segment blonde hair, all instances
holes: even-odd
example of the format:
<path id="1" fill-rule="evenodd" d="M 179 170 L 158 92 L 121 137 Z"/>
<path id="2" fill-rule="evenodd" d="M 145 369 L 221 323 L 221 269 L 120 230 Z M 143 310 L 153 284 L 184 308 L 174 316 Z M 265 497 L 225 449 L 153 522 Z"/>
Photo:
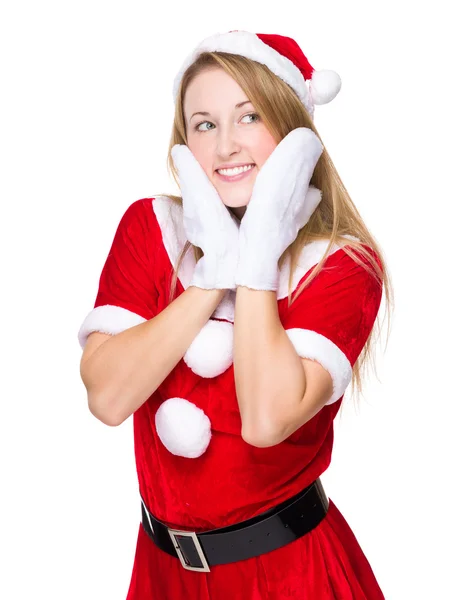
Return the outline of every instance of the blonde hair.
<path id="1" fill-rule="evenodd" d="M 310 283 L 321 269 L 333 244 L 347 244 L 341 249 L 376 278 L 385 289 L 386 308 L 394 305 L 393 290 L 381 249 L 365 225 L 342 182 L 325 147 L 311 179 L 311 184 L 322 191 L 322 199 L 306 225 L 299 231 L 296 239 L 281 256 L 278 264 L 280 269 L 287 257 L 291 255 L 288 298 L 289 307 Z M 293 90 L 264 65 L 242 56 L 220 52 L 206 52 L 201 54 L 193 64 L 184 73 L 178 93 L 166 166 L 179 187 L 178 175 L 171 154 L 172 147 L 176 144 L 188 144 L 184 114 L 184 98 L 188 85 L 203 71 L 217 68 L 222 69 L 233 78 L 245 93 L 267 128 L 278 143 L 292 130 L 299 127 L 309 127 L 321 139 L 308 112 Z M 304 246 L 309 242 L 329 238 L 329 243 L 322 258 L 292 298 L 292 278 L 297 260 Z M 376 325 L 380 336 L 380 325 L 377 320 L 353 369 L 352 378 L 352 395 L 356 388 L 362 393 L 362 371 L 370 358 L 375 369 L 375 357 L 372 350 L 374 346 Z M 177 284 L 179 266 L 191 245 L 197 262 L 203 255 L 202 250 L 187 241 L 178 258 L 173 274 L 170 291 L 169 302 L 173 299 Z M 182 205 L 182 197 L 163 193 L 177 204 Z M 367 245 L 376 253 L 382 268 L 363 245 Z M 359 258 L 360 253 L 372 264 L 372 270 Z M 361 240 L 356 241 L 345 238 L 348 234 Z M 390 319 L 388 319 L 387 340 L 390 327 Z"/>

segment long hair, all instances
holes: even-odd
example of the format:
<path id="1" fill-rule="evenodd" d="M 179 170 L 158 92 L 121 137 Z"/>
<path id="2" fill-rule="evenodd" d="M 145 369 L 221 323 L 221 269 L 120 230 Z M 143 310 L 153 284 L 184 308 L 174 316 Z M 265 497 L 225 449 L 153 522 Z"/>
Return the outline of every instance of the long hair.
<path id="1" fill-rule="evenodd" d="M 280 258 L 278 264 L 281 268 L 287 257 L 291 257 L 288 291 L 288 305 L 289 307 L 320 271 L 333 244 L 343 245 L 343 251 L 364 268 L 385 287 L 385 308 L 394 307 L 393 290 L 381 249 L 363 221 L 343 184 L 323 143 L 324 149 L 314 171 L 310 184 L 322 191 L 322 199 L 305 226 L 299 230 L 296 240 L 289 246 Z M 177 144 L 187 144 L 187 138 L 183 102 L 188 85 L 204 70 L 221 68 L 234 79 L 248 97 L 267 128 L 278 143 L 291 131 L 299 127 L 309 127 L 321 139 L 308 112 L 293 90 L 264 65 L 239 55 L 220 52 L 206 52 L 199 55 L 195 62 L 184 73 L 178 93 L 167 159 L 167 168 L 180 189 L 178 176 L 171 154 L 172 147 Z M 292 279 L 299 255 L 306 244 L 319 239 L 328 239 L 329 243 L 322 258 L 309 276 L 292 297 Z M 375 369 L 373 349 L 376 339 L 376 328 L 381 333 L 380 324 L 377 319 L 352 372 L 352 395 L 356 389 L 362 393 L 362 372 L 370 359 Z M 197 262 L 203 255 L 203 251 L 187 241 L 179 256 L 172 275 L 169 302 L 173 299 L 176 290 L 179 267 L 191 245 Z M 166 193 L 173 202 L 183 205 L 181 197 Z M 377 255 L 379 264 L 363 245 L 370 247 Z M 360 242 L 344 238 L 345 234 L 358 238 Z M 388 318 L 387 341 L 390 328 L 390 319 Z M 371 264 L 371 269 L 365 261 Z"/>

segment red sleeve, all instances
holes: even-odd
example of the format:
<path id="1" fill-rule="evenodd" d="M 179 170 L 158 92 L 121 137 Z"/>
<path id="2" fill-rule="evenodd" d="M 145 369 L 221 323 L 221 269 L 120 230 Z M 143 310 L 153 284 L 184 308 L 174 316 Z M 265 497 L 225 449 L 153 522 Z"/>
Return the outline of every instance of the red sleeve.
<path id="1" fill-rule="evenodd" d="M 78 334 L 79 344 L 84 348 L 88 335 L 92 332 L 97 331 L 113 335 L 155 317 L 158 295 L 154 282 L 154 239 L 155 217 L 151 197 L 136 201 L 129 206 L 123 215 L 116 230 L 112 244 L 100 276 L 99 285 L 94 307 L 84 320 Z"/>
<path id="2" fill-rule="evenodd" d="M 379 310 L 382 294 L 381 282 L 350 257 L 341 248 L 327 258 L 320 272 L 286 311 L 283 325 L 299 356 L 312 359 L 320 363 L 332 376 L 334 392 L 327 404 L 331 404 L 341 398 L 352 377 L 352 369 L 362 350 L 370 334 Z M 377 254 L 371 248 L 365 247 L 372 253 L 378 264 L 382 266 Z M 372 269 L 372 264 L 360 254 L 360 258 Z"/>

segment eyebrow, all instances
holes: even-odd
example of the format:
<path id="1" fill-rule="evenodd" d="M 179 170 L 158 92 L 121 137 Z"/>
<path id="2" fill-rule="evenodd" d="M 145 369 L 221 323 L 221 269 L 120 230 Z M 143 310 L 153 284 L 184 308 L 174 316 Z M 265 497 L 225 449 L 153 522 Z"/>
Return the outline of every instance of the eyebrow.
<path id="1" fill-rule="evenodd" d="M 192 114 L 189 120 L 189 123 L 193 117 L 193 116 L 197 115 L 210 116 L 210 113 L 208 112 L 196 112 Z M 250 99 L 246 101 L 244 101 L 235 105 L 235 108 L 239 108 L 248 103 L 251 103 Z"/>

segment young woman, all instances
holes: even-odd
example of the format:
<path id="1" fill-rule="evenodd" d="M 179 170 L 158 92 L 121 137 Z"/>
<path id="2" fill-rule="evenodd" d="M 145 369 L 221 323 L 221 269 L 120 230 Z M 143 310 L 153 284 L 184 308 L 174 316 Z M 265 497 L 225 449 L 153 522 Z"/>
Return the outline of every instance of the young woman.
<path id="1" fill-rule="evenodd" d="M 391 287 L 381 252 L 347 193 L 313 125 L 314 105 L 329 102 L 340 90 L 340 79 L 334 71 L 314 71 L 296 41 L 282 36 L 235 31 L 208 37 L 187 57 L 174 82 L 175 116 L 167 162 L 183 196 L 160 195 L 134 201 L 121 219 L 101 275 L 95 305 L 80 327 L 79 338 L 83 351 L 81 370 L 91 412 L 104 423 L 117 426 L 133 414 L 135 449 L 142 514 L 128 600 L 192 600 L 379 599 L 383 596 L 370 565 L 346 521 L 324 490 L 319 477 L 329 466 L 333 442 L 333 422 L 349 383 L 361 385 L 360 372 L 369 353 L 383 290 L 391 304 Z"/>

